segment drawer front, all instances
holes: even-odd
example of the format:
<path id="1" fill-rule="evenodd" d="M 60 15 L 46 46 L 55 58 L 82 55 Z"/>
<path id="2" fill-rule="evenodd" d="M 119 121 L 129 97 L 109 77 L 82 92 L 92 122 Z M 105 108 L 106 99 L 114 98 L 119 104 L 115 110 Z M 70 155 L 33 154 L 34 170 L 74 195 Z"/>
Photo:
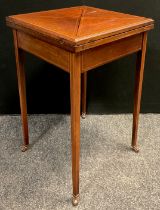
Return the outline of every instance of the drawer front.
<path id="1" fill-rule="evenodd" d="M 69 52 L 45 42 L 33 37 L 22 32 L 18 31 L 17 34 L 18 40 L 18 44 L 19 48 L 20 48 L 50 63 L 55 65 L 68 72 L 69 72 Z"/>
<path id="2" fill-rule="evenodd" d="M 143 35 L 142 33 L 140 34 L 129 37 L 103 45 L 84 51 L 82 55 L 82 72 L 84 72 L 99 66 L 117 59 L 132 53 L 136 52 L 140 50 L 142 46 L 142 39 Z"/>

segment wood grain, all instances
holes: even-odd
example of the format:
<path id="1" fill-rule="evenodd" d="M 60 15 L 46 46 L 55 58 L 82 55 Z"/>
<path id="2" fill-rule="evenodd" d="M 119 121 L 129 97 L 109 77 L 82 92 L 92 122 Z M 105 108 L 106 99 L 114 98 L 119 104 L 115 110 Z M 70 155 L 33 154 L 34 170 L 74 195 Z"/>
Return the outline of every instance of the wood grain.
<path id="1" fill-rule="evenodd" d="M 91 40 L 93 41 L 88 42 L 85 44 L 83 44 L 75 46 L 75 52 L 78 52 L 86 50 L 92 48 L 102 45 L 112 42 L 122 39 L 135 35 L 140 34 L 144 32 L 146 32 L 154 28 L 154 26 L 155 25 L 151 24 L 149 25 L 135 29 L 125 32 L 117 34 L 113 36 L 105 37 L 101 39 L 95 40 Z"/>
<path id="2" fill-rule="evenodd" d="M 21 114 L 22 122 L 23 131 L 24 141 L 24 145 L 28 145 L 29 143 L 28 127 L 27 112 L 26 94 L 25 76 L 24 65 L 24 52 L 18 48 L 18 45 L 17 34 L 16 30 L 13 30 L 14 41 L 15 51 L 16 62 L 17 70 L 18 85 L 20 101 Z"/>
<path id="3" fill-rule="evenodd" d="M 132 139 L 132 146 L 135 147 L 137 146 L 137 142 L 138 124 L 139 116 L 141 100 L 142 90 L 143 79 L 144 71 L 145 57 L 146 51 L 147 37 L 147 33 L 144 33 L 143 36 L 142 46 L 142 50 L 138 52 L 137 57 L 137 65 L 136 72 L 135 83 L 134 100 L 134 105 L 133 118 L 133 122 Z"/>
<path id="4" fill-rule="evenodd" d="M 86 48 L 90 48 L 94 45 L 89 43 L 102 39 L 107 39 L 105 38 L 120 35 L 121 33 L 130 34 L 130 30 L 150 30 L 145 26 L 149 26 L 153 27 L 153 20 L 148 18 L 142 17 L 111 11 L 85 6 L 77 6 L 79 7 L 66 8 L 62 9 L 37 12 L 27 14 L 23 14 L 10 16 L 6 18 L 7 25 L 16 29 L 32 35 L 37 38 L 73 52 L 83 51 L 82 45 L 85 45 Z M 102 44 L 101 42 L 97 42 L 98 45 Z"/>
<path id="5" fill-rule="evenodd" d="M 86 113 L 86 104 L 87 90 L 87 72 L 83 73 L 81 75 L 81 109 L 83 110 L 81 110 L 83 117 Z"/>
<path id="6" fill-rule="evenodd" d="M 22 32 L 18 32 L 17 37 L 18 35 L 18 40 L 19 48 L 20 48 L 30 53 L 35 55 L 40 58 L 50 63 L 55 65 L 68 72 L 69 72 L 69 52 L 67 52 L 67 51 L 50 44 L 47 43 L 24 33 Z"/>
<path id="7" fill-rule="evenodd" d="M 113 42 L 112 43 L 96 47 L 92 49 L 87 50 L 83 52 L 83 57 L 82 72 L 84 72 L 94 68 L 98 66 L 100 66 L 106 63 L 110 62 L 119 58 L 138 51 L 141 49 L 142 38 L 142 34 L 137 34 L 139 35 L 136 35 L 129 37 Z"/>
<path id="8" fill-rule="evenodd" d="M 72 171 L 73 193 L 73 204 L 77 206 L 79 195 L 79 175 L 80 165 L 79 161 L 80 157 L 80 107 L 82 101 L 82 112 L 86 113 L 86 105 L 87 71 L 99 66 L 117 59 L 132 53 L 137 52 L 137 64 L 135 84 L 133 121 L 132 144 L 134 150 L 137 145 L 138 119 L 139 117 L 142 87 L 147 38 L 147 32 L 152 29 L 154 25 L 154 21 L 148 18 L 135 16 L 86 6 L 79 6 L 77 7 L 67 8 L 33 13 L 10 16 L 6 18 L 7 25 L 13 28 L 17 70 L 18 83 L 20 100 L 24 139 L 24 145 L 29 144 L 27 114 L 26 95 L 23 51 L 27 51 L 48 62 L 57 66 L 70 73 L 70 89 L 71 111 L 71 132 L 72 154 Z M 81 92 L 81 86 L 82 88 L 82 95 Z"/>
<path id="9" fill-rule="evenodd" d="M 70 87 L 71 107 L 71 132 L 72 152 L 72 170 L 73 190 L 73 195 L 76 196 L 79 194 L 79 170 L 80 142 L 80 108 L 81 80 L 81 54 L 76 54 L 70 53 Z"/>

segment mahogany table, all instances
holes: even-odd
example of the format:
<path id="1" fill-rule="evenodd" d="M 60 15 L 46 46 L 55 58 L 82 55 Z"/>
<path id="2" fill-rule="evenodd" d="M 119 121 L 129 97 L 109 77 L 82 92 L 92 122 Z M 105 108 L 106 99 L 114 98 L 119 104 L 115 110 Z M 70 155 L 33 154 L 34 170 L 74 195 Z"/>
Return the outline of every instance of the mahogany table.
<path id="1" fill-rule="evenodd" d="M 24 139 L 24 143 L 22 147 L 22 151 L 26 151 L 29 144 L 27 113 L 25 82 L 24 61 L 24 51 L 31 53 L 46 61 L 59 67 L 70 74 L 71 115 L 71 131 L 72 153 L 72 170 L 73 192 L 73 197 L 72 199 L 73 205 L 77 205 L 79 200 L 79 167 L 80 145 L 80 102 L 82 105 L 82 116 L 84 119 L 86 112 L 86 94 L 87 72 L 88 71 L 96 67 L 112 61 L 132 53 L 137 53 L 137 63 L 135 85 L 132 140 L 132 149 L 137 152 L 139 150 L 137 144 L 138 117 L 139 117 L 142 87 L 144 68 L 146 48 L 147 38 L 147 32 L 153 28 L 154 24 L 153 20 L 148 18 L 99 9 L 86 6 L 78 6 L 75 7 L 25 14 L 10 16 L 6 18 L 7 23 L 13 30 L 15 50 L 17 71 L 21 111 Z"/>

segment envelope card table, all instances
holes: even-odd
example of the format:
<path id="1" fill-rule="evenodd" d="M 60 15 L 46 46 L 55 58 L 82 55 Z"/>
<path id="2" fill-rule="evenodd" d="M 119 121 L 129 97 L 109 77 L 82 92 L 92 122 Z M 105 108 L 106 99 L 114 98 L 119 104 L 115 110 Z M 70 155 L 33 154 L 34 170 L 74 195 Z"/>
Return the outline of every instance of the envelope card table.
<path id="1" fill-rule="evenodd" d="M 18 83 L 20 100 L 21 113 L 24 139 L 24 143 L 22 147 L 22 151 L 26 151 L 29 144 L 26 95 L 24 64 L 24 51 L 28 52 L 52 64 L 57 66 L 70 74 L 70 90 L 71 112 L 71 132 L 72 154 L 72 171 L 73 193 L 72 201 L 73 205 L 77 205 L 79 201 L 79 169 L 80 147 L 80 113 L 82 107 L 82 117 L 85 118 L 86 110 L 86 97 L 87 75 L 87 71 L 91 70 L 97 67 L 132 53 L 137 53 L 137 62 L 135 84 L 133 121 L 132 142 L 132 149 L 137 152 L 139 150 L 137 143 L 138 120 L 140 109 L 142 87 L 147 39 L 147 32 L 153 28 L 154 24 L 152 19 L 111 11 L 85 6 L 76 6 L 78 7 L 65 8 L 61 9 L 23 14 L 10 16 L 6 18 L 7 25 L 13 29 L 14 41 L 16 59 Z"/>

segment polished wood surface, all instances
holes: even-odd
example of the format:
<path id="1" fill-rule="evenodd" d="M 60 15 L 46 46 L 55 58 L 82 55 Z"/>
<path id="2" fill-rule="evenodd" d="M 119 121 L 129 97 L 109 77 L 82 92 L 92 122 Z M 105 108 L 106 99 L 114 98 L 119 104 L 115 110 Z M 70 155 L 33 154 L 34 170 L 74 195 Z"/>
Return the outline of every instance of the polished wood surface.
<path id="1" fill-rule="evenodd" d="M 52 43 L 68 50 L 75 51 L 79 51 L 79 45 L 81 50 L 82 45 L 87 44 L 94 41 L 121 34 L 122 33 L 130 33 L 131 30 L 137 29 L 144 29 L 145 31 L 145 26 L 153 27 L 153 20 L 148 18 L 142 17 L 111 11 L 85 6 L 81 6 L 77 7 L 67 8 L 62 9 L 45 11 L 26 14 L 15 15 L 7 18 L 7 24 L 12 27 L 26 32 L 39 38 Z"/>
<path id="2" fill-rule="evenodd" d="M 137 151 L 139 150 L 137 142 L 138 124 L 138 123 L 140 108 L 141 99 L 142 91 L 143 78 L 144 72 L 145 57 L 146 51 L 147 37 L 147 33 L 144 33 L 143 36 L 142 46 L 142 50 L 137 53 L 137 63 L 135 81 L 135 85 L 134 100 L 134 104 L 133 119 L 133 123 L 132 140 L 132 146 L 135 151 Z"/>
<path id="3" fill-rule="evenodd" d="M 84 72 L 102 65 L 104 64 L 120 58 L 132 53 L 139 51 L 141 48 L 142 38 L 142 34 L 137 34 L 139 35 L 136 35 L 119 40 L 113 42 L 109 44 L 106 44 L 84 51 L 83 55 L 82 64 L 82 72 Z"/>
<path id="4" fill-rule="evenodd" d="M 141 49 L 142 36 L 142 32 L 141 34 L 134 35 L 118 40 L 114 41 L 114 42 L 101 45 L 84 51 L 82 55 L 82 65 L 81 72 L 85 72 L 92 69 L 114 60 L 119 59 L 119 58 L 138 51 Z M 38 57 L 50 63 L 55 65 L 68 72 L 70 71 L 69 64 L 69 51 L 62 49 L 33 37 L 33 36 L 18 31 L 17 36 L 19 47 L 20 48 L 28 52 L 33 54 Z"/>
<path id="5" fill-rule="evenodd" d="M 138 132 L 138 120 L 139 116 L 141 99 L 143 78 L 145 58 L 147 38 L 147 32 L 153 28 L 153 20 L 148 18 L 141 17 L 110 11 L 84 6 L 76 7 L 25 14 L 11 16 L 7 18 L 7 25 L 13 28 L 16 59 L 18 83 L 20 99 L 21 111 L 24 139 L 24 146 L 21 151 L 26 151 L 29 142 L 28 133 L 27 110 L 25 86 L 24 63 L 23 57 L 24 51 L 26 51 L 46 61 L 59 67 L 70 74 L 71 125 L 72 160 L 73 204 L 73 205 L 77 205 L 79 200 L 79 174 L 80 144 L 80 107 L 82 111 L 82 114 L 86 114 L 87 75 L 87 71 L 132 53 L 137 53 L 137 64 L 135 84 L 133 120 L 132 143 L 132 147 L 135 152 L 139 151 L 137 138 Z"/>
<path id="6" fill-rule="evenodd" d="M 20 48 L 42 59 L 50 63 L 55 65 L 68 72 L 69 72 L 69 52 L 61 48 L 59 48 L 55 46 L 45 42 L 27 34 L 18 31 L 17 34 L 17 36 L 19 47 Z"/>
<path id="7" fill-rule="evenodd" d="M 85 118 L 86 116 L 86 104 L 87 90 L 87 72 L 83 73 L 81 75 L 81 92 L 82 90 L 81 97 L 81 112 L 82 118 Z M 83 65 L 83 60 L 82 63 Z"/>
<path id="8" fill-rule="evenodd" d="M 26 93 L 25 75 L 24 66 L 24 53 L 21 49 L 20 50 L 18 46 L 17 31 L 15 30 L 13 30 L 14 41 L 15 51 L 16 63 L 17 69 L 18 87 L 19 91 L 20 105 L 21 110 L 22 126 L 23 130 L 24 142 L 21 148 L 22 151 L 24 151 L 26 150 L 28 145 L 29 145 L 28 125 L 27 114 L 27 110 Z"/>
<path id="9" fill-rule="evenodd" d="M 76 54 L 70 53 L 70 88 L 71 108 L 71 132 L 72 152 L 72 170 L 73 190 L 73 204 L 76 204 L 77 200 L 74 198 L 77 198 L 79 194 L 79 166 L 80 146 L 80 107 L 81 83 L 81 54 Z"/>
<path id="10" fill-rule="evenodd" d="M 75 52 L 83 51 L 87 49 L 93 48 L 104 44 L 110 43 L 114 41 L 120 40 L 124 38 L 125 38 L 138 34 L 148 31 L 152 29 L 154 25 L 152 24 L 150 25 L 149 25 L 142 27 L 132 30 L 122 33 L 117 34 L 113 36 L 105 37 L 101 39 L 96 40 L 89 42 L 88 42 L 85 44 L 80 45 L 76 46 L 75 47 Z"/>

